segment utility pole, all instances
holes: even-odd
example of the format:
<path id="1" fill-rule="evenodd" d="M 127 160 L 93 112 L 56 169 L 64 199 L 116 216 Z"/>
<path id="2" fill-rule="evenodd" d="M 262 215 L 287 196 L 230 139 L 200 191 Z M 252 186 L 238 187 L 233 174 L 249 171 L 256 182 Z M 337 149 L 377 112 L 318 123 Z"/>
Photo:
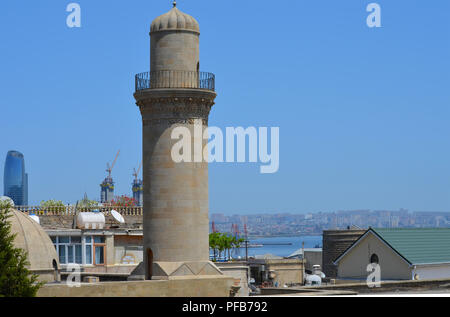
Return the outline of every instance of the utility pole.
<path id="1" fill-rule="evenodd" d="M 248 225 L 244 224 L 245 237 L 245 241 L 246 255 L 246 262 L 248 262 L 248 239 L 247 226 Z"/>
<path id="2" fill-rule="evenodd" d="M 303 240 L 302 245 L 302 272 L 303 286 L 305 283 L 305 261 L 304 244 L 305 244 Z"/>

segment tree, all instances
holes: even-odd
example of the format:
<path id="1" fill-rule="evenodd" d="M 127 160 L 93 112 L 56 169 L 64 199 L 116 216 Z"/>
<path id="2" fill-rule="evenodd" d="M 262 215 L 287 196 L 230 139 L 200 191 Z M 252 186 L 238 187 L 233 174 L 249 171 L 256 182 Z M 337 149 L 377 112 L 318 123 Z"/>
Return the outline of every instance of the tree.
<path id="1" fill-rule="evenodd" d="M 79 201 L 78 206 L 78 207 L 83 208 L 89 208 L 98 207 L 98 205 L 99 205 L 97 201 L 91 200 L 88 197 L 86 193 L 85 192 L 83 199 Z"/>
<path id="2" fill-rule="evenodd" d="M 222 252 L 226 251 L 225 252 L 225 257 L 229 260 L 231 260 L 231 251 L 235 248 L 239 248 L 245 240 L 242 238 L 238 238 L 233 236 L 229 234 L 220 233 L 214 232 L 216 233 L 210 233 L 209 238 L 209 245 L 213 252 L 214 261 L 216 261 L 216 255 L 218 254 L 219 258 L 221 258 Z"/>
<path id="3" fill-rule="evenodd" d="M 40 206 L 41 211 L 61 212 L 64 212 L 66 207 L 65 206 L 63 202 L 59 200 L 49 200 L 45 201 L 41 201 Z"/>
<path id="4" fill-rule="evenodd" d="M 224 234 L 220 233 L 218 240 L 218 244 L 217 247 L 219 255 L 219 259 L 221 258 L 222 252 L 226 251 L 225 250 L 225 239 Z"/>
<path id="5" fill-rule="evenodd" d="M 232 244 L 233 248 L 240 248 L 245 241 L 245 239 L 243 238 L 238 238 L 234 236 L 232 238 Z"/>
<path id="6" fill-rule="evenodd" d="M 62 201 L 52 200 L 49 200 L 45 201 L 41 201 L 40 206 L 40 207 L 44 208 L 53 207 L 65 207 L 64 203 Z"/>
<path id="7" fill-rule="evenodd" d="M 27 268 L 29 264 L 27 258 L 27 254 L 23 249 L 15 248 L 13 243 L 16 235 L 11 233 L 11 225 L 8 219 L 11 215 L 12 206 L 8 203 L 0 202 L 0 297 L 34 297 L 43 283 L 37 283 L 37 275 L 30 272 Z"/>
<path id="8" fill-rule="evenodd" d="M 228 253 L 227 259 L 230 260 L 231 260 L 231 249 L 233 248 L 232 241 L 232 236 L 229 234 L 223 234 L 222 236 L 224 248 L 226 252 L 227 253 Z M 225 255 L 226 257 L 226 254 Z"/>
<path id="9" fill-rule="evenodd" d="M 216 262 L 217 258 L 216 254 L 217 250 L 218 241 L 219 237 L 219 233 L 218 232 L 214 232 L 209 234 L 209 248 L 213 250 L 213 261 Z"/>

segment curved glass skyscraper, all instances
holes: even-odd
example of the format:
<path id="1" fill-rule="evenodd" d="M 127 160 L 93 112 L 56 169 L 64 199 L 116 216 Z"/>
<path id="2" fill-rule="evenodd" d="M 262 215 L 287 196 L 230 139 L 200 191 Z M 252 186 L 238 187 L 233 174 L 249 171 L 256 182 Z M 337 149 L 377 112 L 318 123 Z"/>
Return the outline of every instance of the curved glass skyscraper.
<path id="1" fill-rule="evenodd" d="M 28 176 L 25 172 L 25 166 L 24 157 L 22 153 L 15 151 L 9 151 L 7 154 L 4 171 L 4 195 L 10 197 L 14 202 L 14 204 L 19 206 L 28 205 Z"/>

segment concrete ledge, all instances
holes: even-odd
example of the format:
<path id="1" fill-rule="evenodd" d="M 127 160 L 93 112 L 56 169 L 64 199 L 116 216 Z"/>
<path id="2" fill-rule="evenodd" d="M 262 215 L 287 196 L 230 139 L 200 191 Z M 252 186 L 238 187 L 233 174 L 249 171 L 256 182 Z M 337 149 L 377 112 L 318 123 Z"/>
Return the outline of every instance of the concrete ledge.
<path id="1" fill-rule="evenodd" d="M 450 293 L 450 279 L 435 279 L 433 280 L 421 280 L 415 281 L 411 280 L 403 281 L 386 281 L 381 283 L 381 287 L 377 288 L 369 288 L 365 282 L 361 281 L 345 284 L 329 285 L 313 287 L 302 287 L 304 286 L 285 288 L 265 288 L 261 289 L 261 296 L 340 296 L 344 295 L 373 294 L 411 293 Z"/>
<path id="2" fill-rule="evenodd" d="M 265 297 L 269 296 L 274 297 L 280 296 L 284 297 L 289 296 L 295 297 L 304 296 L 342 296 L 357 295 L 357 293 L 353 291 L 339 290 L 323 290 L 319 289 L 295 288 L 265 288 L 261 289 L 261 295 L 255 297 Z"/>
<path id="3" fill-rule="evenodd" d="M 245 261 L 234 262 L 216 262 L 214 263 L 220 270 L 225 276 L 229 276 L 233 278 L 235 282 L 234 286 L 240 288 L 237 292 L 236 297 L 245 297 L 249 296 L 250 292 L 248 282 L 250 274 L 249 269 Z"/>
<path id="4" fill-rule="evenodd" d="M 234 282 L 233 278 L 224 276 L 192 276 L 190 277 L 181 277 L 174 280 L 111 282 L 86 284 L 82 283 L 80 287 L 70 287 L 65 284 L 48 284 L 43 286 L 38 292 L 37 297 L 229 297 Z"/>
<path id="5" fill-rule="evenodd" d="M 450 293 L 450 279 L 432 279 L 428 280 L 422 280 L 392 281 L 387 281 L 381 282 L 381 287 L 369 288 L 365 281 L 351 282 L 344 284 L 328 285 L 317 287 L 303 287 L 300 289 L 321 290 L 340 290 L 353 291 L 361 294 L 380 293 L 405 292 L 425 292 L 435 290 L 442 291 L 448 289 Z M 339 283 L 343 283 L 342 279 Z"/>

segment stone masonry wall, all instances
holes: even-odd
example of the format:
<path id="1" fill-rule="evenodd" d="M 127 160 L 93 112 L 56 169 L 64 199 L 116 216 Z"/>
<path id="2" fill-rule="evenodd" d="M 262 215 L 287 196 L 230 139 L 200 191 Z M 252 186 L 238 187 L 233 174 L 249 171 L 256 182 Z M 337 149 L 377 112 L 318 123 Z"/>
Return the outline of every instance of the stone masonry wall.
<path id="1" fill-rule="evenodd" d="M 365 233 L 365 230 L 323 230 L 323 242 L 322 259 L 323 271 L 326 277 L 332 278 L 337 276 L 337 268 L 332 262 L 343 253 L 349 247 L 363 234 Z"/>

